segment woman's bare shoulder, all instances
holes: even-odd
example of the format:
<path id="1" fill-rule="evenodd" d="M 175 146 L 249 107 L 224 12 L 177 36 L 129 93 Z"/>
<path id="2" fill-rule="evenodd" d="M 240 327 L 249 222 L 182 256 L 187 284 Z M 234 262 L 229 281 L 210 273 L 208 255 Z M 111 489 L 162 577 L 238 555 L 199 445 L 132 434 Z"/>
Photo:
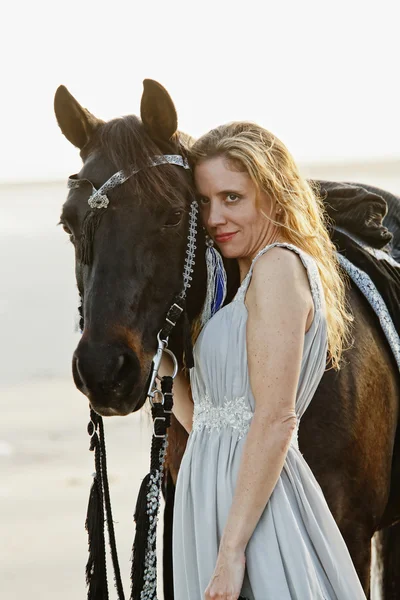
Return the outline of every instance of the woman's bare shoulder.
<path id="1" fill-rule="evenodd" d="M 246 304 L 248 309 L 260 304 L 264 305 L 272 302 L 283 301 L 289 305 L 300 302 L 309 310 L 313 303 L 307 271 L 298 253 L 285 247 L 274 246 L 258 258 L 254 265 L 251 280 L 246 297 Z"/>

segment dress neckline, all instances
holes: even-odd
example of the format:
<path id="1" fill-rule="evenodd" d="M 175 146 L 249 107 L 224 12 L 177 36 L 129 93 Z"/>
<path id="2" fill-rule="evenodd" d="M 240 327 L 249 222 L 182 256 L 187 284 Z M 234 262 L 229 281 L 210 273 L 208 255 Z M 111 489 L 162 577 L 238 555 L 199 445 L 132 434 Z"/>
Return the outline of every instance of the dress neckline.
<path id="1" fill-rule="evenodd" d="M 196 347 L 200 337 L 202 336 L 209 323 L 222 312 L 229 307 L 233 308 L 234 305 L 242 305 L 245 311 L 247 317 L 249 313 L 242 296 L 242 292 L 250 277 L 255 263 L 259 256 L 263 254 L 268 247 L 277 246 L 291 247 L 296 249 L 300 256 L 304 255 L 310 259 L 313 258 L 301 248 L 289 242 L 273 242 L 260 249 L 252 260 L 249 270 L 237 290 L 234 296 L 230 302 L 219 309 L 207 322 L 202 328 L 194 345 L 194 349 Z M 317 325 L 317 321 L 320 321 L 321 314 L 316 315 L 323 312 L 322 311 L 319 300 L 317 301 L 314 296 L 314 292 L 318 293 L 318 285 L 313 276 L 309 274 L 308 267 L 305 265 L 310 282 L 311 287 L 314 288 L 313 296 L 314 298 L 314 318 L 307 332 L 304 333 L 304 338 L 308 339 Z M 302 262 L 304 263 L 305 258 Z"/>

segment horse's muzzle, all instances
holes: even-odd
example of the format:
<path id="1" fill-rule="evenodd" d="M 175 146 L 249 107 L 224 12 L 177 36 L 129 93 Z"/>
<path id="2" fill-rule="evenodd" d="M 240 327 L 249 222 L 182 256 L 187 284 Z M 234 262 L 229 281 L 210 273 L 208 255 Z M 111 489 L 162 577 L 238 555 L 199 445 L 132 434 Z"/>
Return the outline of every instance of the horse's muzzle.
<path id="1" fill-rule="evenodd" d="M 135 408 L 135 391 L 143 388 L 144 382 L 141 382 L 141 366 L 136 354 L 127 346 L 120 343 L 98 343 L 82 339 L 74 353 L 72 365 L 73 375 L 76 387 L 88 397 L 94 410 L 103 416 L 122 415 L 130 414 Z"/>

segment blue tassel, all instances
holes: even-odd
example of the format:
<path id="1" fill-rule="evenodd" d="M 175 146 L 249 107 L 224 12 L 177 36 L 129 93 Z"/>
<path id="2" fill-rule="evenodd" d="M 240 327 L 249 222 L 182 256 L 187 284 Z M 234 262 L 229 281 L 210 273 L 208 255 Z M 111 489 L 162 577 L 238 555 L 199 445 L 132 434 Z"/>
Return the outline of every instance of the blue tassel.
<path id="1" fill-rule="evenodd" d="M 201 318 L 201 324 L 204 326 L 208 321 L 222 306 L 226 298 L 227 286 L 227 277 L 222 258 L 219 252 L 214 247 L 211 241 L 207 244 L 206 255 L 207 279 L 207 288 L 206 297 L 203 308 Z"/>

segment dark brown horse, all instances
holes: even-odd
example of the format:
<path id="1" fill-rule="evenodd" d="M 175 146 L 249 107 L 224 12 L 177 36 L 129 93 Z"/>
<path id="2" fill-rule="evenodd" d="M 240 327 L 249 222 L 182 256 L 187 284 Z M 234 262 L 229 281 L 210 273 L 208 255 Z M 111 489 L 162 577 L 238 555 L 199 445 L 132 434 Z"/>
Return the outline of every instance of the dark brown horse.
<path id="1" fill-rule="evenodd" d="M 101 415 L 124 415 L 141 409 L 145 401 L 152 358 L 157 346 L 157 336 L 175 294 L 181 290 L 188 223 L 188 207 L 193 197 L 194 186 L 189 172 L 168 164 L 148 169 L 148 158 L 160 154 L 184 154 L 188 138 L 177 131 L 177 114 L 168 93 L 156 82 L 145 80 L 141 105 L 141 119 L 130 116 L 105 123 L 88 112 L 61 86 L 55 94 L 55 112 L 62 132 L 80 151 L 83 164 L 78 176 L 91 182 L 97 189 L 117 171 L 137 167 L 141 172 L 108 194 L 111 203 L 89 241 L 86 220 L 91 184 L 70 191 L 60 218 L 75 247 L 77 284 L 83 300 L 84 332 L 72 359 L 75 384 L 88 398 L 93 408 Z M 351 285 L 347 297 L 354 314 L 354 346 L 345 353 L 342 369 L 338 372 L 327 370 L 302 421 L 299 434 L 300 448 L 320 484 L 349 549 L 365 591 L 369 592 L 371 539 L 375 532 L 390 526 L 400 519 L 400 442 L 398 424 L 400 390 L 397 366 L 377 319 L 359 290 Z M 166 477 L 163 489 L 166 502 L 165 524 L 164 583 L 166 600 L 173 599 L 171 544 L 173 495 L 175 482 L 187 437 L 186 432 L 174 418 L 169 433 Z M 204 236 L 200 230 L 194 279 L 187 300 L 189 321 L 199 314 L 205 294 Z M 400 583 L 393 574 L 400 571 L 400 556 L 396 564 L 383 554 L 387 580 L 394 587 L 390 596 L 387 585 L 385 599 L 400 598 Z M 229 302 L 240 283 L 236 262 L 227 261 Z M 182 328 L 178 325 L 170 340 L 170 346 L 178 357 L 182 358 Z"/>

